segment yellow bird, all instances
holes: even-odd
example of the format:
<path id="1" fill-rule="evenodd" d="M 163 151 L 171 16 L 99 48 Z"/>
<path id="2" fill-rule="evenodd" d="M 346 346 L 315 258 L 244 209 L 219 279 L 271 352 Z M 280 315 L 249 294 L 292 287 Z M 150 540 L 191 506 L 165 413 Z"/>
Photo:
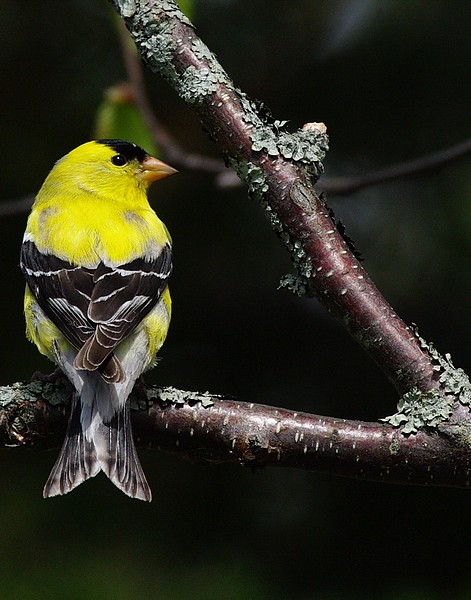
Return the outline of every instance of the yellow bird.
<path id="1" fill-rule="evenodd" d="M 151 491 L 138 459 L 132 436 L 128 397 L 138 377 L 155 363 L 155 356 L 166 338 L 171 314 L 171 301 L 167 283 L 172 270 L 171 239 L 165 226 L 148 204 L 147 190 L 151 182 L 175 173 L 175 169 L 152 157 L 135 144 L 120 140 L 101 139 L 81 145 L 59 160 L 48 175 L 34 202 L 22 243 L 20 265 L 27 282 L 24 303 L 27 335 L 40 351 L 59 366 L 75 388 L 67 432 L 60 454 L 44 487 L 44 498 L 67 493 L 102 470 L 117 487 L 129 496 L 150 502 Z"/>

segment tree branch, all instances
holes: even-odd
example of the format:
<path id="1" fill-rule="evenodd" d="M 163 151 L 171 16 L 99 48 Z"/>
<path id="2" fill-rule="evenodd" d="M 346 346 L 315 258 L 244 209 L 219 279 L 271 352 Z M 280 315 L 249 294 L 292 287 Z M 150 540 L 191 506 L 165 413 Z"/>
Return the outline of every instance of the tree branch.
<path id="1" fill-rule="evenodd" d="M 133 410 L 133 431 L 138 447 L 175 452 L 194 462 L 216 464 L 233 462 L 255 468 L 268 466 L 289 467 L 356 478 L 397 483 L 467 487 L 471 484 L 469 445 L 458 426 L 445 425 L 439 431 L 423 430 L 414 435 L 404 436 L 400 430 L 389 425 L 323 417 L 279 408 L 243 402 L 169 388 L 148 388 L 144 397 L 142 388 L 134 398 L 135 404 L 146 405 L 151 398 L 149 409 Z M 60 385 L 35 381 L 29 384 L 14 384 L 10 387 L 0 387 L 0 447 L 19 446 L 45 449 L 60 446 L 66 428 L 69 390 Z"/>
<path id="2" fill-rule="evenodd" d="M 26 213 L 30 210 L 34 200 L 35 195 L 31 194 L 20 198 L 11 200 L 7 200 L 0 202 L 0 217 L 7 216 L 12 216 L 18 214 Z"/>
<path id="3" fill-rule="evenodd" d="M 300 294 L 315 295 L 369 353 L 402 395 L 399 413 L 390 419 L 391 425 L 336 419 L 212 397 L 192 393 L 175 390 L 150 388 L 143 397 L 136 391 L 135 403 L 152 402 L 148 408 L 133 413 L 134 431 L 139 445 L 182 452 L 190 458 L 210 462 L 230 461 L 253 466 L 271 465 L 292 466 L 342 475 L 395 482 L 469 486 L 469 467 L 471 386 L 465 375 L 406 326 L 380 294 L 353 253 L 350 242 L 336 225 L 325 203 L 312 188 L 320 175 L 327 144 L 324 125 L 313 122 L 292 135 L 235 87 L 210 51 L 195 34 L 192 26 L 172 0 L 112 0 L 125 21 L 145 61 L 168 80 L 183 99 L 199 116 L 203 125 L 231 165 L 248 186 L 251 196 L 262 204 L 275 231 L 291 253 L 297 274 L 285 279 L 284 284 Z M 57 446 L 65 429 L 69 389 L 59 389 L 53 383 L 36 382 L 0 388 L 0 445 Z"/>
<path id="4" fill-rule="evenodd" d="M 123 23 L 120 20 L 118 30 L 123 59 L 128 77 L 128 82 L 131 87 L 136 104 L 140 111 L 158 147 L 162 149 L 166 159 L 176 167 L 218 174 L 228 171 L 221 160 L 198 154 L 190 153 L 183 150 L 167 129 L 157 118 L 149 100 L 145 85 L 140 57 L 135 48 L 130 45 L 129 35 Z"/>
<path id="5" fill-rule="evenodd" d="M 328 143 L 322 128 L 315 124 L 293 134 L 282 131 L 282 123 L 271 120 L 234 85 L 214 56 L 196 35 L 191 24 L 172 0 L 150 0 L 131 3 L 122 0 L 112 0 L 124 20 L 144 60 L 150 68 L 166 78 L 185 102 L 198 114 L 205 129 L 222 151 L 227 161 L 248 185 L 250 192 L 265 208 L 274 229 L 290 251 L 297 270 L 296 276 L 288 278 L 284 283 L 296 292 L 316 296 L 341 322 L 378 364 L 401 393 L 413 387 L 426 391 L 436 386 L 431 359 L 408 328 L 383 298 L 336 227 L 324 203 L 314 191 L 313 185 L 322 171 L 322 161 Z"/>
<path id="6" fill-rule="evenodd" d="M 332 195 L 348 195 L 366 187 L 393 180 L 409 176 L 424 174 L 438 170 L 450 164 L 471 154 L 471 139 L 467 139 L 460 143 L 437 152 L 419 158 L 389 166 L 380 170 L 364 174 L 348 177 L 333 177 L 323 179 L 319 184 L 318 188 Z"/>

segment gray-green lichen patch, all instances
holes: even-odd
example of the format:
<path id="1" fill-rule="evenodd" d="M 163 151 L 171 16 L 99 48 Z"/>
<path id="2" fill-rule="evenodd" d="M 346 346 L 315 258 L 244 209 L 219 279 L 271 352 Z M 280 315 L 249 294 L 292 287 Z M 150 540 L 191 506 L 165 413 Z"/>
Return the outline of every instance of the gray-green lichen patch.
<path id="1" fill-rule="evenodd" d="M 390 444 L 389 447 L 389 451 L 391 456 L 397 456 L 399 453 L 400 449 L 400 445 L 398 440 L 397 439 L 393 439 Z"/>
<path id="2" fill-rule="evenodd" d="M 153 21 L 157 15 L 161 20 L 164 17 L 168 19 L 175 18 L 181 22 L 186 24 L 192 26 L 190 21 L 181 10 L 177 3 L 172 0 L 160 0 L 152 5 L 142 2 L 137 2 L 137 0 L 112 0 L 120 13 L 125 19 L 134 19 L 144 25 Z"/>
<path id="3" fill-rule="evenodd" d="M 197 36 L 178 38 L 175 32 L 175 19 L 184 24 L 192 27 L 191 23 L 183 14 L 177 5 L 171 1 L 163 1 L 148 9 L 143 8 L 135 14 L 135 18 L 130 25 L 130 32 L 142 55 L 143 59 L 152 69 L 157 71 L 171 83 L 182 98 L 187 104 L 198 105 L 209 95 L 214 93 L 218 84 L 223 83 L 229 87 L 233 87 L 227 75 L 213 54 Z M 195 57 L 207 64 L 207 66 L 201 66 L 190 65 L 182 73 L 178 72 L 175 66 L 175 58 L 189 40 L 191 44 L 191 49 Z M 132 6 L 124 9 L 132 13 Z"/>
<path id="4" fill-rule="evenodd" d="M 189 66 L 187 67 L 178 81 L 177 90 L 185 103 L 189 104 L 198 105 L 202 103 L 207 96 L 213 94 L 216 90 L 219 83 L 223 82 L 218 73 L 213 72 L 210 68 Z"/>
<path id="5" fill-rule="evenodd" d="M 250 135 L 252 142 L 252 149 L 255 151 L 264 151 L 271 156 L 280 156 L 301 164 L 308 170 L 309 174 L 317 180 L 323 172 L 323 166 L 322 162 L 328 149 L 328 140 L 327 135 L 315 129 L 305 130 L 299 130 L 293 133 L 283 131 L 264 125 L 252 129 Z"/>
<path id="6" fill-rule="evenodd" d="M 124 18 L 129 18 L 133 17 L 137 10 L 136 0 L 122 0 L 118 3 L 121 7 L 121 13 Z"/>
<path id="7" fill-rule="evenodd" d="M 277 136 L 271 129 L 266 126 L 263 126 L 258 128 L 253 129 L 250 134 L 250 137 L 252 141 L 252 150 L 256 151 L 264 151 L 271 156 L 277 156 L 280 154 L 277 143 Z"/>
<path id="8" fill-rule="evenodd" d="M 243 121 L 247 124 L 252 126 L 253 131 L 260 130 L 262 135 L 264 129 L 266 128 L 266 124 L 263 122 L 258 113 L 258 108 L 256 105 L 246 94 L 239 90 L 237 90 L 238 92 L 239 99 L 244 110 L 243 117 Z"/>
<path id="9" fill-rule="evenodd" d="M 398 405 L 398 412 L 391 416 L 387 417 L 381 420 L 397 427 L 402 427 L 402 432 L 404 435 L 415 433 L 420 429 L 424 427 L 435 427 L 441 423 L 449 419 L 452 413 L 453 398 L 446 396 L 442 396 L 438 390 L 433 390 L 426 392 L 422 392 L 416 388 L 414 388 L 403 395 Z"/>
<path id="10" fill-rule="evenodd" d="M 285 288 L 298 296 L 305 296 L 308 292 L 309 280 L 313 273 L 313 268 L 310 258 L 306 256 L 306 253 L 300 241 L 292 241 L 290 238 L 284 242 L 290 253 L 291 258 L 295 268 L 295 273 L 285 275 L 280 281 L 278 289 Z"/>
<path id="11" fill-rule="evenodd" d="M 38 395 L 37 390 L 30 390 L 27 384 L 21 383 L 14 383 L 9 386 L 0 386 L 0 405 L 4 407 L 8 406 L 9 404 L 18 402 L 22 400 L 33 402 L 37 401 Z"/>
<path id="12" fill-rule="evenodd" d="M 173 63 L 173 54 L 176 48 L 176 44 L 171 36 L 170 31 L 165 31 L 166 27 L 160 26 L 156 32 L 151 33 L 146 29 L 139 31 L 138 29 L 134 35 L 135 44 L 140 48 L 141 55 L 143 59 L 152 69 L 157 71 L 172 84 L 176 86 L 179 80 L 179 76 Z"/>
<path id="13" fill-rule="evenodd" d="M 306 295 L 307 291 L 307 283 L 306 279 L 302 277 L 295 273 L 290 273 L 283 276 L 280 280 L 278 287 L 278 289 L 286 289 L 296 295 L 300 297 Z"/>
<path id="14" fill-rule="evenodd" d="M 439 380 L 446 392 L 452 394 L 458 398 L 461 404 L 470 406 L 471 400 L 471 384 L 469 379 L 465 372 L 461 368 L 457 368 L 453 365 L 450 354 L 446 353 L 444 357 L 440 356 L 439 363 L 439 368 L 440 372 Z"/>
<path id="15" fill-rule="evenodd" d="M 323 172 L 322 162 L 328 149 L 328 138 L 325 132 L 315 128 L 302 129 L 292 133 L 281 130 L 288 122 L 276 120 L 260 118 L 260 108 L 244 94 L 239 92 L 240 100 L 244 110 L 244 122 L 251 125 L 250 137 L 252 142 L 252 150 L 256 152 L 265 152 L 270 156 L 275 157 L 280 156 L 303 165 L 312 176 L 317 180 Z"/>
<path id="16" fill-rule="evenodd" d="M 163 388 L 149 388 L 146 390 L 146 394 L 149 401 L 158 401 L 162 406 L 170 405 L 181 406 L 185 404 L 193 405 L 199 403 L 205 408 L 212 406 L 214 402 L 215 395 L 208 392 L 194 392 L 177 389 L 173 387 L 167 387 Z"/>
<path id="17" fill-rule="evenodd" d="M 218 81 L 228 83 L 232 86 L 228 76 L 218 61 L 213 53 L 200 38 L 194 37 L 191 44 L 191 47 L 194 54 L 198 59 L 207 62 Z"/>
<path id="18" fill-rule="evenodd" d="M 14 383 L 9 386 L 0 386 L 0 406 L 6 407 L 8 404 L 20 402 L 35 402 L 39 399 L 43 399 L 53 405 L 66 404 L 70 402 L 70 392 L 63 386 L 57 383 L 37 381 L 33 381 L 27 384 L 20 382 Z"/>
<path id="19" fill-rule="evenodd" d="M 275 231 L 282 231 L 282 226 L 281 221 L 276 217 L 272 208 L 268 203 L 266 199 L 266 194 L 269 188 L 265 175 L 262 169 L 251 162 L 243 160 L 239 161 L 229 157 L 228 163 L 230 167 L 233 168 L 242 181 L 246 183 L 248 187 L 250 196 L 259 202 L 267 210 L 271 212 L 269 218 Z"/>
<path id="20" fill-rule="evenodd" d="M 445 393 L 452 395 L 463 405 L 468 406 L 471 404 L 471 383 L 469 378 L 463 370 L 454 366 L 451 357 L 448 353 L 443 356 L 436 350 L 433 344 L 426 341 L 419 335 L 417 327 L 413 326 L 412 330 L 419 341 L 420 345 L 431 357 L 434 364 L 434 370 L 438 372 L 439 376 L 438 380 Z"/>
<path id="21" fill-rule="evenodd" d="M 66 404 L 70 403 L 71 397 L 70 389 L 69 391 L 65 386 L 55 383 L 46 382 L 41 384 L 42 388 L 41 393 L 42 398 L 52 405 Z M 34 382 L 28 385 L 33 385 Z"/>
<path id="22" fill-rule="evenodd" d="M 207 65 L 202 67 L 188 66 L 178 80 L 177 85 L 177 90 L 184 101 L 188 104 L 196 105 L 201 104 L 206 97 L 212 94 L 216 91 L 219 84 L 223 84 L 229 89 L 234 89 L 231 81 L 226 73 L 214 55 L 204 43 L 197 36 L 192 40 L 191 47 L 194 54 L 200 61 L 204 61 Z"/>
<path id="23" fill-rule="evenodd" d="M 404 434 L 415 433 L 419 428 L 427 426 L 434 427 L 445 421 L 449 420 L 452 415 L 453 403 L 457 401 L 466 406 L 471 405 L 471 384 L 469 378 L 462 369 L 455 367 L 449 354 L 441 355 L 432 344 L 424 340 L 419 334 L 416 326 L 412 326 L 411 329 L 422 347 L 431 357 L 434 369 L 438 374 L 439 388 L 426 392 L 422 392 L 415 388 L 403 396 L 399 403 L 397 413 L 382 420 L 394 426 L 404 426 L 402 431 Z"/>

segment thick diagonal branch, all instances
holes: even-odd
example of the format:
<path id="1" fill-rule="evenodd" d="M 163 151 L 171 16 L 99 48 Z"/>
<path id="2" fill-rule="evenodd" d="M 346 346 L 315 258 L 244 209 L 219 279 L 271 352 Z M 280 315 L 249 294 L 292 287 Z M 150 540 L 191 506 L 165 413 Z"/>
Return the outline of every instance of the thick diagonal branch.
<path id="1" fill-rule="evenodd" d="M 120 0 L 112 0 L 125 22 L 145 62 L 167 79 L 187 104 L 197 112 L 205 129 L 221 150 L 227 161 L 248 184 L 252 196 L 258 199 L 266 209 L 275 230 L 288 247 L 299 271 L 289 284 L 298 292 L 316 296 L 341 322 L 378 364 L 401 393 L 413 387 L 425 391 L 436 386 L 430 357 L 419 345 L 415 337 L 380 294 L 335 225 L 323 201 L 316 194 L 312 186 L 322 170 L 321 159 L 327 143 L 321 130 L 312 127 L 293 135 L 281 130 L 282 124 L 271 121 L 236 88 L 214 56 L 196 35 L 193 27 L 172 0 L 143 0 L 131 3 Z"/>

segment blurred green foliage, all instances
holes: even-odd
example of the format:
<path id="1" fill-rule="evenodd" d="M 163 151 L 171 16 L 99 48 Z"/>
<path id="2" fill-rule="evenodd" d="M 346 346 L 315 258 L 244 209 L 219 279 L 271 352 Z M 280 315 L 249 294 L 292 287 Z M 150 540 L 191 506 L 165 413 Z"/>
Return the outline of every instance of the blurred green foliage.
<path id="1" fill-rule="evenodd" d="M 150 506 L 127 499 L 101 476 L 63 498 L 44 501 L 40 491 L 57 454 L 6 450 L 0 451 L 0 597 L 11 599 L 87 598 L 301 600 L 429 600 L 471 597 L 469 491 L 389 486 L 292 471 L 265 470 L 254 473 L 232 466 L 204 468 L 161 453 L 140 452 L 156 498 Z M 438 150 L 469 136 L 471 3 L 449 0 L 398 2 L 394 0 L 256 0 L 207 0 L 196 2 L 197 30 L 241 88 L 267 105 L 278 119 L 289 119 L 293 129 L 309 121 L 325 121 L 332 145 L 325 164 L 327 176 L 361 173 Z M 243 188 L 219 189 L 207 173 L 182 172 L 152 188 L 152 203 L 167 224 L 174 238 L 173 323 L 159 365 L 146 379 L 183 388 L 233 394 L 242 399 L 349 418 L 374 419 L 394 412 L 395 395 L 379 371 L 317 303 L 275 291 L 279 280 L 292 266 L 259 208 L 249 201 Z M 61 3 L 3 0 L 0 23 L 1 130 L 2 134 L 1 202 L 36 191 L 56 159 L 94 135 L 97 112 L 106 90 L 126 79 L 109 4 L 88 0 L 71 0 Z M 402 317 L 418 323 L 421 334 L 470 373 L 469 335 L 471 187 L 468 158 L 435 174 L 380 185 L 344 199 L 328 200 L 365 257 L 365 266 Z M 21 302 L 23 283 L 17 264 L 26 214 L 0 219 L 4 289 L 0 375 L 2 384 L 29 378 L 34 370 L 52 368 L 25 339 Z M 146 80 L 157 116 L 186 150 L 218 156 L 196 119 L 162 80 L 148 73 Z"/>
<path id="2" fill-rule="evenodd" d="M 190 19 L 194 19 L 195 15 L 195 1 L 193 0 L 177 0 L 177 3 L 184 14 Z"/>
<path id="3" fill-rule="evenodd" d="M 155 141 L 137 105 L 132 91 L 127 84 L 119 84 L 106 89 L 104 93 L 104 99 L 98 108 L 95 120 L 94 137 L 98 139 L 121 139 L 131 141 L 145 149 L 151 155 L 158 156 L 159 152 Z"/>

